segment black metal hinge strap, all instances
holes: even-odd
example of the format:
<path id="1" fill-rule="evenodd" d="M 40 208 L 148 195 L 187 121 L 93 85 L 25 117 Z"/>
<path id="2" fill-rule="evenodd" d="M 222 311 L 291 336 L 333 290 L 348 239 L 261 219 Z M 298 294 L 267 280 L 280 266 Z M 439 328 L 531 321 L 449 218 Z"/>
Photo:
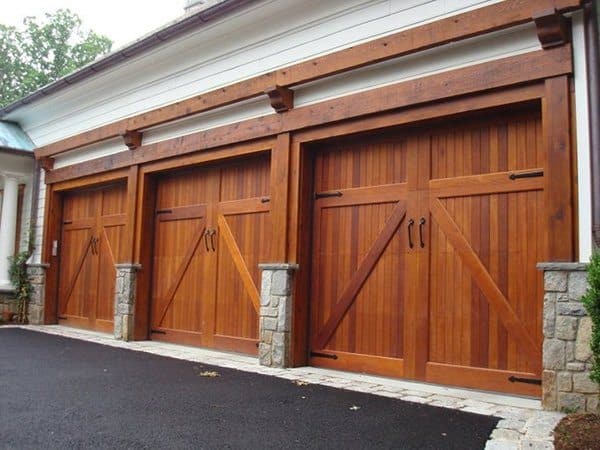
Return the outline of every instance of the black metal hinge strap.
<path id="1" fill-rule="evenodd" d="M 153 329 L 152 328 L 151 333 L 156 334 L 161 334 L 166 335 L 167 333 L 165 331 Z"/>
<path id="2" fill-rule="evenodd" d="M 323 353 L 319 352 L 312 352 L 309 354 L 313 357 L 319 357 L 333 359 L 335 360 L 338 359 L 338 356 L 334 354 Z"/>
<path id="3" fill-rule="evenodd" d="M 271 198 L 270 200 L 270 197 L 262 197 L 260 201 L 262 202 L 260 203 L 266 203 L 270 202 Z"/>
<path id="4" fill-rule="evenodd" d="M 74 222 L 71 220 L 67 220 L 63 221 L 63 223 L 64 225 L 71 224 Z"/>
<path id="5" fill-rule="evenodd" d="M 541 385 L 542 384 L 542 380 L 541 379 L 523 378 L 512 376 L 511 376 L 507 379 L 512 383 L 517 382 L 531 384 L 537 385 Z"/>
<path id="6" fill-rule="evenodd" d="M 330 197 L 340 197 L 344 194 L 343 193 L 339 191 L 334 191 L 336 192 L 319 192 L 314 194 L 314 198 L 317 199 L 325 198 Z"/>
<path id="7" fill-rule="evenodd" d="M 517 173 L 519 174 L 511 173 L 509 176 L 510 179 L 513 180 L 521 178 L 528 178 L 541 177 L 545 174 L 544 173 L 543 171 L 532 171 L 534 172 Z"/>
<path id="8" fill-rule="evenodd" d="M 160 210 L 156 210 L 156 214 L 168 214 L 172 213 L 172 210 L 170 209 L 158 209 Z"/>

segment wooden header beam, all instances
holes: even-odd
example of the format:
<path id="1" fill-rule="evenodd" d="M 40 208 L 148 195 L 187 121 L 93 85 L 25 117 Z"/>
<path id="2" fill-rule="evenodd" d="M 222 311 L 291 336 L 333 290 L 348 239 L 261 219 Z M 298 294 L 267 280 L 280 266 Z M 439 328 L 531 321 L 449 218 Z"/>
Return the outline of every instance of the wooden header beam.
<path id="1" fill-rule="evenodd" d="M 51 184 L 62 180 L 76 178 L 98 173 L 173 157 L 298 130 L 375 113 L 449 99 L 454 97 L 536 81 L 551 77 L 572 73 L 571 45 L 566 45 L 549 50 L 541 50 L 425 77 L 375 89 L 290 110 L 284 114 L 274 114 L 219 127 L 139 147 L 135 152 L 123 152 L 50 171 L 46 176 L 46 183 Z"/>
<path id="2" fill-rule="evenodd" d="M 561 12 L 577 9 L 582 0 L 506 0 L 501 2 L 402 31 L 395 34 L 364 43 L 258 76 L 128 118 L 43 146 L 35 150 L 36 158 L 51 157 L 61 153 L 122 135 L 131 130 L 140 130 L 262 95 L 272 86 L 291 87 L 354 69 L 450 43 L 529 22 L 541 11 L 554 10 Z"/>

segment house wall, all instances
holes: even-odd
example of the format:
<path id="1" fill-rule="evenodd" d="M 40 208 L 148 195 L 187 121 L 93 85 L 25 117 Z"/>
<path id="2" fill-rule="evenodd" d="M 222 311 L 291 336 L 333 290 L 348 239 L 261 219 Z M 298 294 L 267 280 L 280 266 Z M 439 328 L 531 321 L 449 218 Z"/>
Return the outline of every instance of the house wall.
<path id="1" fill-rule="evenodd" d="M 319 133 L 313 129 L 325 124 L 332 128 L 340 118 L 330 117 L 325 102 L 332 99 L 354 99 L 354 104 L 350 101 L 341 109 L 354 107 L 363 111 L 363 106 L 357 98 L 368 98 L 366 94 L 383 92 L 390 97 L 395 95 L 394 90 L 402 83 L 406 86 L 412 86 L 419 96 L 425 95 L 420 89 L 419 83 L 428 76 L 437 75 L 435 89 L 439 96 L 430 99 L 434 104 L 421 104 L 425 101 L 419 98 L 405 110 L 397 105 L 377 111 L 377 106 L 388 101 L 380 95 L 372 104 L 373 109 L 366 109 L 356 116 L 348 115 L 344 119 L 359 118 L 353 122 L 349 120 L 340 124 L 339 136 L 399 125 L 391 116 L 399 117 L 406 110 L 423 108 L 444 109 L 446 113 L 432 114 L 427 118 L 438 118 L 469 111 L 466 106 L 460 105 L 460 101 L 477 100 L 486 95 L 488 100 L 496 95 L 496 103 L 487 103 L 479 109 L 502 107 L 515 108 L 512 103 L 534 105 L 542 116 L 543 139 L 547 145 L 548 158 L 544 162 L 543 185 L 541 179 L 531 181 L 543 190 L 548 207 L 548 223 L 543 222 L 549 234 L 549 254 L 561 260 L 571 261 L 573 253 L 569 239 L 559 239 L 573 235 L 571 229 L 571 204 L 570 199 L 571 179 L 569 165 L 569 128 L 562 125 L 569 122 L 569 84 L 567 62 L 554 73 L 536 77 L 529 75 L 528 54 L 533 53 L 540 55 L 538 61 L 544 61 L 557 53 L 552 49 L 546 53 L 541 50 L 534 24 L 524 25 L 447 45 L 333 76 L 314 82 L 294 87 L 295 97 L 294 109 L 288 115 L 276 116 L 265 97 L 246 101 L 175 121 L 143 131 L 142 150 L 132 152 L 123 144 L 121 139 L 114 139 L 69 151 L 54 158 L 54 168 L 60 175 L 66 169 L 73 168 L 75 174 L 79 163 L 87 163 L 111 155 L 119 157 L 162 151 L 171 158 L 139 165 L 131 163 L 131 167 L 120 166 L 119 170 L 109 173 L 92 174 L 88 179 L 72 174 L 62 185 L 60 181 L 52 189 L 53 200 L 47 204 L 56 208 L 45 214 L 47 229 L 52 229 L 52 237 L 47 237 L 46 252 L 48 252 L 50 239 L 56 239 L 62 223 L 60 215 L 60 191 L 116 180 L 127 181 L 127 214 L 128 226 L 136 229 L 127 231 L 127 245 L 132 244 L 126 260 L 129 273 L 136 282 L 122 282 L 116 297 L 120 316 L 115 315 L 115 332 L 118 337 L 128 339 L 133 337 L 144 338 L 149 331 L 147 324 L 136 324 L 137 318 L 132 315 L 134 311 L 140 317 L 145 316 L 137 308 L 142 302 L 136 303 L 136 296 L 148 298 L 148 292 L 143 293 L 150 285 L 148 271 L 132 275 L 137 269 L 128 263 L 141 263 L 141 268 L 150 267 L 152 257 L 145 254 L 149 252 L 142 247 L 152 239 L 152 231 L 144 231 L 146 224 L 152 222 L 155 207 L 151 200 L 152 190 L 147 187 L 150 179 L 158 173 L 165 170 L 204 162 L 201 157 L 207 153 L 219 154 L 220 158 L 233 156 L 224 150 L 211 147 L 212 152 L 200 152 L 197 146 L 190 145 L 187 154 L 175 157 L 177 150 L 169 151 L 169 146 L 176 146 L 187 137 L 192 144 L 200 142 L 203 136 L 196 134 L 202 131 L 213 130 L 228 124 L 234 124 L 231 129 L 234 136 L 239 122 L 251 119 L 281 117 L 293 118 L 297 112 L 314 110 L 314 116 L 323 122 L 311 122 L 312 129 L 297 132 L 278 132 L 239 140 L 259 139 L 268 136 L 266 147 L 252 151 L 271 151 L 271 197 L 266 200 L 274 210 L 269 211 L 277 218 L 282 234 L 289 234 L 291 243 L 277 236 L 278 254 L 272 262 L 293 262 L 302 251 L 297 248 L 305 244 L 296 242 L 302 209 L 299 191 L 303 182 L 301 178 L 302 158 L 299 154 L 301 145 L 315 139 L 330 138 L 332 134 L 311 138 L 310 133 Z M 352 43 L 359 42 L 400 30 L 404 26 L 411 26 L 421 22 L 424 16 L 431 20 L 443 14 L 453 13 L 475 6 L 482 6 L 482 2 L 439 1 L 435 2 L 414 1 L 410 2 L 389 1 L 353 2 L 324 2 L 317 9 L 298 11 L 298 16 L 291 15 L 289 9 L 295 7 L 297 3 L 292 6 L 287 2 L 269 1 L 239 13 L 226 24 L 209 26 L 207 30 L 191 34 L 190 39 L 197 35 L 203 35 L 206 40 L 198 44 L 195 55 L 201 54 L 209 59 L 201 62 L 191 57 L 188 38 L 182 38 L 152 53 L 155 66 L 143 66 L 149 62 L 145 56 L 122 68 L 118 68 L 54 97 L 30 106 L 26 106 L 12 114 L 18 115 L 29 109 L 29 114 L 23 118 L 25 130 L 41 145 L 67 137 L 72 134 L 147 110 L 199 92 L 205 92 L 219 86 L 279 67 L 304 60 L 309 57 L 333 51 Z M 296 348 L 304 337 L 297 335 L 307 331 L 297 331 L 306 327 L 299 316 L 306 307 L 295 307 L 294 301 L 303 301 L 301 284 L 306 282 L 306 276 L 299 272 L 298 277 L 288 274 L 285 284 L 286 306 L 281 314 L 287 323 L 280 331 L 288 334 L 291 329 L 296 332 L 282 336 L 282 345 L 274 345 L 272 338 L 268 333 L 261 333 L 261 359 L 277 361 L 283 365 L 303 363 L 307 354 L 306 349 L 299 350 L 300 358 L 290 355 L 291 348 Z M 491 88 L 499 88 L 489 81 L 495 77 L 489 67 L 497 67 L 491 62 L 517 55 L 524 55 L 515 71 L 523 78 L 500 85 L 507 91 L 496 91 Z M 445 97 L 446 80 L 456 80 L 458 70 L 482 63 L 491 63 L 479 69 L 484 76 L 474 70 L 470 79 L 480 87 L 467 92 L 462 98 Z M 69 111 L 62 118 L 62 129 L 58 130 L 57 123 L 61 118 L 41 119 L 40 111 L 60 102 L 65 105 L 60 110 Z M 256 30 L 245 28 L 245 21 L 261 24 L 260 14 L 264 14 L 266 10 L 259 10 L 268 4 L 273 13 L 269 19 L 275 23 L 266 36 L 264 30 L 269 27 L 255 26 Z M 226 38 L 221 37 L 222 46 L 212 46 L 205 54 L 197 50 L 210 41 L 210 36 L 216 37 L 225 29 L 237 31 Z M 46 291 L 56 296 L 57 270 L 55 266 L 49 268 L 50 286 Z M 585 112 L 578 109 L 582 93 L 581 82 L 576 77 L 575 82 L 580 97 L 575 99 L 577 112 L 576 121 L 583 121 Z M 276 19 L 278 14 L 283 14 L 282 5 L 287 6 L 286 15 L 293 17 L 294 24 L 281 25 Z M 236 40 L 254 43 L 237 53 L 227 46 Z M 45 183 L 42 178 L 39 213 L 43 216 L 46 193 Z M 266 56 L 256 66 L 250 58 L 259 48 Z M 578 159 L 584 162 L 586 155 L 586 148 L 580 145 Z M 194 69 L 187 72 L 178 59 L 187 56 L 186 67 Z M 46 308 L 46 317 L 57 318 L 57 313 Z M 42 238 L 42 227 L 36 230 L 38 244 Z M 42 262 L 40 252 L 36 250 L 34 262 Z M 160 75 L 159 81 L 143 79 L 156 74 Z M 406 124 L 425 119 L 417 117 L 402 123 Z M 44 304 L 43 298 L 35 304 L 40 306 L 40 316 Z M 134 80 L 139 81 L 139 86 L 126 86 Z M 568 55 L 569 46 L 564 46 L 562 55 Z M 142 334 L 135 335 L 134 328 L 142 328 Z M 131 72 L 144 74 L 139 77 L 128 76 Z M 263 287 L 268 295 L 273 294 L 272 289 Z M 173 84 L 173 89 L 167 92 L 165 86 Z M 515 100 L 504 100 L 504 93 Z M 290 27 L 294 31 L 276 32 Z M 156 143 L 164 143 L 163 147 L 152 147 Z M 280 306 L 282 299 L 276 298 L 275 303 Z M 202 90 L 197 89 L 202 76 Z M 500 175 L 507 184 L 506 173 Z M 570 57 L 565 56 L 561 61 L 570 61 Z M 112 158 L 104 158 L 109 166 Z M 551 209 L 565 214 L 550 213 Z M 455 106 L 444 108 L 448 102 Z M 90 91 L 83 93 L 86 84 Z M 444 97 L 445 102 L 434 103 Z M 157 58 L 163 51 L 164 59 Z M 239 150 L 232 139 L 227 145 L 233 144 Z M 281 356 L 282 348 L 288 353 Z M 79 107 L 73 106 L 77 98 Z M 449 81 L 449 91 L 454 87 Z M 317 16 L 326 17 L 317 21 Z M 219 57 L 213 52 L 220 51 Z M 503 110 L 498 110 L 501 118 Z M 277 140 L 272 136 L 278 133 Z M 510 75 L 506 75 L 507 79 L 512 79 Z M 40 288 L 40 297 L 44 296 Z M 274 312 L 265 310 L 265 314 Z M 121 99 L 116 99 L 118 92 Z M 586 254 L 580 250 L 579 255 Z M 309 25 L 300 26 L 303 22 Z M 209 36 L 203 33 L 214 33 Z M 260 120 L 257 127 L 260 131 Z M 368 122 L 372 125 L 361 125 Z M 577 60 L 576 65 L 582 62 Z"/>

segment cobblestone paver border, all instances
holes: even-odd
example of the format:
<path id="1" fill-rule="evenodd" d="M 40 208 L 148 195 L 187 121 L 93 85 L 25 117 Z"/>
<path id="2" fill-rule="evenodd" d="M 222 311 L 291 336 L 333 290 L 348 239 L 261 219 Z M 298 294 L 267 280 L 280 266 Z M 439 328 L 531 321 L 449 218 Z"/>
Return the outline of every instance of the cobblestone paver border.
<path id="1" fill-rule="evenodd" d="M 312 367 L 305 367 L 286 369 L 266 367 L 259 365 L 257 358 L 242 355 L 152 341 L 139 341 L 127 342 L 116 340 L 110 335 L 56 325 L 26 325 L 17 327 L 39 332 L 83 340 L 109 346 L 150 353 L 163 356 L 278 377 L 290 380 L 322 385 L 441 407 L 497 417 L 501 419 L 486 445 L 486 450 L 554 449 L 552 431 L 564 414 L 557 412 L 542 411 L 540 401 L 479 391 L 451 388 L 441 386 L 331 370 Z"/>

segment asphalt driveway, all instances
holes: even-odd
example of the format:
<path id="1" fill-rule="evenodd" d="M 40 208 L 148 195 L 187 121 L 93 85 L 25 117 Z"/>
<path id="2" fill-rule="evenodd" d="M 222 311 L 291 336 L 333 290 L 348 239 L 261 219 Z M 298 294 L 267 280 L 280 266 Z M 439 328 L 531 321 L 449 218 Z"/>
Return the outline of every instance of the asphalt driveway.
<path id="1" fill-rule="evenodd" d="M 0 448 L 304 448 L 481 449 L 499 419 L 317 385 L 299 386 L 287 380 L 130 351 L 26 330 L 0 327 Z M 219 376 L 205 376 L 207 371 L 217 372 Z"/>

